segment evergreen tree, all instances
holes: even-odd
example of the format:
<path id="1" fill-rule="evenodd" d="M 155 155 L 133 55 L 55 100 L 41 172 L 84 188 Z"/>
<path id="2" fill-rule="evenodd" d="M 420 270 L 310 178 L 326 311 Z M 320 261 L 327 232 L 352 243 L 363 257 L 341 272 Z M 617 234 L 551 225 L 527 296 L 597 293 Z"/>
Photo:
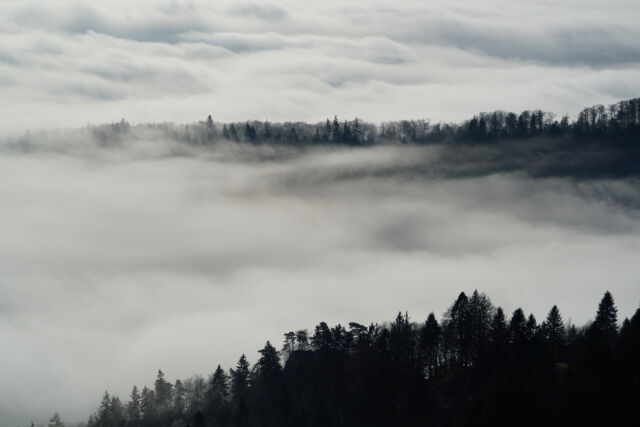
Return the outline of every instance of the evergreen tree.
<path id="1" fill-rule="evenodd" d="M 229 126 L 228 131 L 229 139 L 230 139 L 237 142 L 241 141 L 236 127 L 232 122 Z"/>
<path id="2" fill-rule="evenodd" d="M 614 339 L 617 334 L 618 329 L 617 320 L 617 310 L 612 296 L 609 291 L 607 291 L 600 302 L 598 308 L 596 318 L 593 324 L 593 326 L 604 334 L 609 339 Z"/>
<path id="3" fill-rule="evenodd" d="M 527 339 L 527 321 L 523 311 L 520 307 L 513 312 L 510 322 L 509 326 L 510 338 L 511 343 L 516 347 L 520 348 Z"/>
<path id="4" fill-rule="evenodd" d="M 538 331 L 538 328 L 537 321 L 534 315 L 531 313 L 527 319 L 527 321 L 525 325 L 525 336 L 527 341 L 532 341 L 536 335 Z"/>
<path id="5" fill-rule="evenodd" d="M 361 125 L 357 117 L 356 117 L 353 124 L 353 129 L 352 133 L 353 135 L 353 139 L 356 144 L 359 144 L 363 142 L 363 130 Z"/>
<path id="6" fill-rule="evenodd" d="M 334 348 L 333 336 L 329 327 L 325 322 L 322 322 L 315 327 L 314 334 L 311 338 L 311 344 L 314 350 L 325 350 L 330 348 Z"/>
<path id="7" fill-rule="evenodd" d="M 158 370 L 157 378 L 154 384 L 155 402 L 159 409 L 164 410 L 170 406 L 170 402 L 172 387 L 173 386 L 164 379 L 164 374 L 162 370 Z"/>
<path id="8" fill-rule="evenodd" d="M 219 364 L 211 378 L 210 385 L 210 394 L 214 400 L 220 401 L 221 403 L 225 403 L 229 397 L 229 387 L 228 380 L 227 376 Z"/>
<path id="9" fill-rule="evenodd" d="M 552 355 L 556 361 L 560 357 L 561 351 L 565 343 L 565 329 L 562 318 L 557 306 L 555 304 L 549 312 L 545 321 L 542 326 L 543 333 L 551 351 Z"/>
<path id="10" fill-rule="evenodd" d="M 263 349 L 259 350 L 260 356 L 256 365 L 257 374 L 264 379 L 272 378 L 278 374 L 279 374 L 281 369 L 279 352 L 273 347 L 269 341 L 267 341 Z"/>
<path id="11" fill-rule="evenodd" d="M 249 377 L 250 375 L 249 364 L 244 353 L 237 362 L 235 370 L 231 368 L 231 391 L 233 399 L 237 402 L 241 398 L 246 397 L 249 387 Z"/>
<path id="12" fill-rule="evenodd" d="M 141 407 L 143 426 L 153 426 L 155 422 L 156 418 L 155 396 L 153 391 L 145 386 L 142 391 L 141 396 Z"/>
<path id="13" fill-rule="evenodd" d="M 489 338 L 494 360 L 504 360 L 506 356 L 506 348 L 509 337 L 509 333 L 504 313 L 501 307 L 498 307 L 492 320 L 490 329 Z"/>
<path id="14" fill-rule="evenodd" d="M 141 426 L 142 418 L 141 401 L 141 397 L 137 387 L 134 385 L 131 392 L 129 401 L 126 407 L 126 411 L 128 423 L 126 424 L 130 427 L 137 427 Z"/>
<path id="15" fill-rule="evenodd" d="M 490 329 L 494 308 L 489 298 L 483 293 L 481 294 L 475 289 L 469 301 L 469 329 L 470 353 L 471 361 L 475 364 L 480 363 L 484 356 L 485 350 L 485 346 Z"/>
<path id="16" fill-rule="evenodd" d="M 296 350 L 302 351 L 306 351 L 310 349 L 308 334 L 308 331 L 305 329 L 301 330 L 299 330 L 295 332 L 296 338 Z"/>
<path id="17" fill-rule="evenodd" d="M 172 395 L 172 405 L 174 413 L 179 417 L 181 417 L 184 415 L 186 407 L 185 396 L 185 389 L 183 384 L 181 380 L 177 379 L 173 388 Z"/>
<path id="18" fill-rule="evenodd" d="M 48 423 L 48 427 L 65 427 L 65 425 L 62 421 L 61 417 L 60 416 L 56 411 L 51 418 Z"/>
<path id="19" fill-rule="evenodd" d="M 228 419 L 227 404 L 229 400 L 229 388 L 227 376 L 219 364 L 211 377 L 209 391 L 208 390 L 209 410 L 210 414 L 215 421 L 216 425 L 227 425 Z"/>
<path id="20" fill-rule="evenodd" d="M 468 298 L 464 292 L 461 292 L 455 302 L 449 309 L 445 315 L 444 332 L 445 340 L 445 344 L 450 361 L 455 361 L 464 366 L 468 365 L 470 361 L 471 343 L 471 318 L 469 312 Z"/>
<path id="21" fill-rule="evenodd" d="M 414 351 L 415 347 L 415 340 L 411 324 L 409 320 L 408 313 L 403 314 L 399 312 L 395 320 L 391 325 L 390 329 L 389 340 L 392 361 L 396 366 L 396 370 L 402 372 L 407 372 L 412 369 L 415 357 Z"/>
<path id="22" fill-rule="evenodd" d="M 342 138 L 342 131 L 337 116 L 334 116 L 334 119 L 331 126 L 330 137 L 331 142 L 341 142 Z"/>
<path id="23" fill-rule="evenodd" d="M 429 377 L 435 375 L 438 366 L 439 356 L 439 346 L 441 334 L 441 329 L 437 321 L 433 312 L 428 315 L 427 319 L 420 332 L 420 338 L 419 345 L 425 369 L 425 374 Z"/>

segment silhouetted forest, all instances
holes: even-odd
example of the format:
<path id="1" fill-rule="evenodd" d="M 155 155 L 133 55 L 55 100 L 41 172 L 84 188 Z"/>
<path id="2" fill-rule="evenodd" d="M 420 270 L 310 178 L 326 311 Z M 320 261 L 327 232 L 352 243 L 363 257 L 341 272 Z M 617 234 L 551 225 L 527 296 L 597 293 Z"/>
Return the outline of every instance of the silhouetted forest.
<path id="1" fill-rule="evenodd" d="M 542 323 L 519 308 L 509 316 L 499 307 L 494 307 L 487 295 L 475 291 L 471 296 L 461 293 L 439 321 L 433 313 L 416 322 L 401 312 L 391 323 L 363 325 L 353 322 L 345 326 L 319 323 L 313 331 L 299 330 L 285 333 L 280 350 L 267 341 L 253 367 L 243 354 L 233 368 L 227 370 L 218 365 L 207 379 L 198 376 L 173 383 L 159 370 L 154 385 L 140 389 L 134 386 L 126 403 L 105 391 L 98 410 L 88 418 L 88 427 L 213 426 L 368 426 L 605 425 L 621 425 L 627 415 L 637 420 L 636 407 L 640 393 L 640 308 L 619 327 L 616 308 L 612 295 L 607 291 L 599 304 L 593 321 L 581 328 L 565 322 L 557 306 L 552 306 Z"/>
<path id="2" fill-rule="evenodd" d="M 247 143 L 319 144 L 370 145 L 383 142 L 395 142 L 420 144 L 450 142 L 479 143 L 492 143 L 504 140 L 521 140 L 535 138 L 563 138 L 591 144 L 612 143 L 637 145 L 640 134 L 640 97 L 619 102 L 608 107 L 598 105 L 585 108 L 573 122 L 566 115 L 558 119 L 555 114 L 538 110 L 526 110 L 519 114 L 501 111 L 480 113 L 460 124 L 444 123 L 433 124 L 426 120 L 406 120 L 384 123 L 377 125 L 359 120 L 339 120 L 337 116 L 322 123 L 311 124 L 302 122 L 291 122 L 277 123 L 254 121 L 221 124 L 214 121 L 211 115 L 206 120 L 191 125 L 179 126 L 171 124 L 150 124 L 141 126 L 164 130 L 176 139 L 194 143 L 206 144 L 221 139 Z M 99 138 L 106 141 L 112 137 L 111 131 L 124 134 L 132 129 L 125 120 L 110 125 L 94 126 L 89 125 L 90 130 Z"/>
<path id="3" fill-rule="evenodd" d="M 168 123 L 131 125 L 125 121 L 104 125 L 88 125 L 72 135 L 37 135 L 29 134 L 10 142 L 6 147 L 26 151 L 37 149 L 52 149 L 47 145 L 50 139 L 95 141 L 100 147 L 122 147 L 138 139 L 150 141 L 174 141 L 187 147 L 215 148 L 218 143 L 230 142 L 242 144 L 283 146 L 302 150 L 312 147 L 363 147 L 387 144 L 409 144 L 415 146 L 436 146 L 441 150 L 438 163 L 414 167 L 407 172 L 435 177 L 482 176 L 495 173 L 523 172 L 533 177 L 555 177 L 596 178 L 636 176 L 640 174 L 640 97 L 606 107 L 601 105 L 585 108 L 574 120 L 538 110 L 515 113 L 499 111 L 479 114 L 459 124 L 445 123 L 432 123 L 426 120 L 407 120 L 377 124 L 367 123 L 360 120 L 340 120 L 336 117 L 314 124 L 299 122 L 276 123 L 253 121 L 220 124 L 210 116 L 206 120 L 186 125 Z"/>
<path id="4" fill-rule="evenodd" d="M 71 141 L 93 142 L 104 148 L 123 147 L 137 140 L 154 141 L 172 141 L 187 147 L 215 148 L 219 143 L 229 143 L 278 146 L 301 150 L 313 147 L 364 147 L 387 144 L 404 144 L 416 146 L 437 146 L 440 150 L 440 156 L 436 164 L 427 164 L 402 171 L 433 177 L 483 176 L 495 173 L 523 172 L 533 177 L 550 177 L 600 178 L 636 176 L 640 174 L 640 97 L 606 107 L 601 105 L 585 108 L 572 122 L 567 115 L 557 119 L 554 114 L 541 111 L 524 111 L 519 114 L 500 111 L 479 114 L 459 124 L 445 123 L 431 123 L 426 120 L 407 120 L 374 124 L 358 120 L 340 120 L 336 117 L 321 123 L 288 122 L 280 123 L 253 121 L 220 124 L 209 115 L 205 121 L 184 125 L 165 123 L 131 125 L 123 119 L 119 122 L 105 125 L 88 125 L 71 133 L 62 131 L 25 135 L 7 142 L 0 148 L 19 151 L 54 150 Z M 77 145 L 63 149 L 70 150 L 78 149 Z"/>

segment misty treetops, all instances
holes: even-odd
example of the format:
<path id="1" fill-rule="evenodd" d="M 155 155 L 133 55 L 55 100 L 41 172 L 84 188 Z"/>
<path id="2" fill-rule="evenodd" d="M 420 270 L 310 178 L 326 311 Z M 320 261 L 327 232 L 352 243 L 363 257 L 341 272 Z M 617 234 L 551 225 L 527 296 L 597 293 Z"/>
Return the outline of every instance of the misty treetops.
<path id="1" fill-rule="evenodd" d="M 235 366 L 227 370 L 218 365 L 208 379 L 198 376 L 169 383 L 161 369 L 152 387 L 133 387 L 127 403 L 105 391 L 97 411 L 89 417 L 87 427 L 206 426 L 319 426 L 488 425 L 593 425 L 594 419 L 613 424 L 632 412 L 640 392 L 640 309 L 619 324 L 613 296 L 607 291 L 599 303 L 593 322 L 581 327 L 566 322 L 557 306 L 553 305 L 541 323 L 518 307 L 509 317 L 500 307 L 494 307 L 487 295 L 475 291 L 469 296 L 461 292 L 439 322 L 432 312 L 422 321 L 412 321 L 407 313 L 401 313 L 390 323 L 363 325 L 352 321 L 346 326 L 320 323 L 311 331 L 304 329 L 285 333 L 280 351 L 268 340 L 253 367 L 245 355 L 240 356 Z"/>
<path id="2" fill-rule="evenodd" d="M 470 119 L 458 124 L 446 123 L 431 123 L 427 120 L 406 120 L 382 123 L 378 125 L 364 122 L 356 118 L 352 120 L 328 119 L 323 123 L 312 124 L 300 122 L 277 123 L 254 121 L 218 124 L 210 114 L 205 121 L 183 126 L 168 124 L 149 124 L 140 126 L 163 131 L 176 139 L 198 144 L 205 144 L 222 139 L 231 141 L 255 143 L 368 145 L 387 142 L 418 143 L 461 142 L 473 142 L 477 143 L 540 137 L 561 137 L 569 139 L 577 138 L 581 140 L 603 140 L 622 142 L 637 142 L 640 134 L 640 97 L 619 102 L 608 107 L 601 105 L 585 108 L 573 122 L 565 115 L 559 119 L 552 113 L 536 110 L 517 113 L 498 111 L 478 114 Z M 131 127 L 124 119 L 120 122 L 109 125 L 88 127 L 95 137 L 105 142 L 112 140 L 117 134 L 131 132 Z"/>

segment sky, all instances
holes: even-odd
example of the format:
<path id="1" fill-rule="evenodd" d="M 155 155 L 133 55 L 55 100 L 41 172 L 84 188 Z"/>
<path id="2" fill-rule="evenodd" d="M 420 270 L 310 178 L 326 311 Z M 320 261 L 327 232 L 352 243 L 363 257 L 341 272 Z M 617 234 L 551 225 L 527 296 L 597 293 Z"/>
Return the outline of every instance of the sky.
<path id="1" fill-rule="evenodd" d="M 262 2 L 185 0 L 85 2 L 69 0 L 5 0 L 0 3 L 0 130 L 16 132 L 35 128 L 68 127 L 126 119 L 132 122 L 190 122 L 212 113 L 220 122 L 253 119 L 318 121 L 336 114 L 345 118 L 360 117 L 370 121 L 424 118 L 447 121 L 464 119 L 479 111 L 541 109 L 559 114 L 577 114 L 585 105 L 608 104 L 640 93 L 640 28 L 637 24 L 640 6 L 636 0 L 537 1 L 491 0 L 480 2 L 455 0 L 445 1 L 312 1 L 306 0 Z"/>
<path id="2" fill-rule="evenodd" d="M 542 321 L 552 304 L 558 304 L 564 318 L 580 325 L 592 318 L 603 292 L 612 291 L 621 318 L 632 315 L 640 302 L 640 184 L 635 178 L 578 180 L 555 177 L 532 178 L 520 173 L 495 173 L 475 177 L 417 176 L 405 172 L 417 165 L 442 166 L 442 148 L 392 147 L 305 150 L 223 144 L 206 151 L 139 129 L 124 144 L 106 148 L 78 128 L 89 122 L 192 122 L 213 114 L 216 121 L 256 119 L 318 121 L 336 114 L 375 122 L 405 118 L 459 121 L 479 111 L 539 109 L 575 115 L 585 106 L 636 97 L 640 94 L 640 4 L 636 1 L 417 1 L 280 1 L 276 2 L 130 1 L 95 2 L 7 0 L 0 2 L 0 334 L 0 427 L 43 422 L 57 410 L 67 422 L 85 420 L 106 389 L 125 399 L 132 385 L 150 385 L 160 367 L 170 380 L 211 373 L 219 362 L 229 369 L 243 352 L 253 362 L 267 338 L 279 344 L 284 332 L 325 322 L 382 322 L 405 310 L 419 323 L 433 310 L 439 318 L 460 292 L 478 289 L 510 313 L 520 306 Z M 15 135 L 30 149 L 14 150 Z"/>

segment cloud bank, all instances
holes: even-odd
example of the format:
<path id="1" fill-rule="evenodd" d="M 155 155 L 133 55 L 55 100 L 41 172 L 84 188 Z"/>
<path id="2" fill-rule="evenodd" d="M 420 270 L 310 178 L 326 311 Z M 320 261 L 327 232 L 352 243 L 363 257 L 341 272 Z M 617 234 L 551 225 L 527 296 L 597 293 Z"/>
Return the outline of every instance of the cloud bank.
<path id="1" fill-rule="evenodd" d="M 338 148 L 294 149 L 286 147 L 220 143 L 211 149 L 196 148 L 137 130 L 134 138 L 107 146 L 78 131 L 35 135 L 25 151 L 4 144 L 0 150 L 0 236 L 0 334 L 5 344 L 0 359 L 2 426 L 44 419 L 57 409 L 67 421 L 85 419 L 105 388 L 125 398 L 132 384 L 149 385 L 159 367 L 172 379 L 210 373 L 218 363 L 230 367 L 244 351 L 252 361 L 267 338 L 279 344 L 282 333 L 294 328 L 312 328 L 318 321 L 367 323 L 391 318 L 400 310 L 407 310 L 419 322 L 432 310 L 440 316 L 460 291 L 484 290 L 509 313 L 519 304 L 542 320 L 552 303 L 557 303 L 565 317 L 581 324 L 594 316 L 596 303 L 607 288 L 615 295 L 621 316 L 631 315 L 639 303 L 637 254 L 640 249 L 640 193 L 637 179 L 597 179 L 533 178 L 517 173 L 449 177 L 414 173 L 415 168 L 454 162 L 441 147 L 381 146 L 360 149 Z"/>
<path id="2" fill-rule="evenodd" d="M 0 84 L 4 101 L 0 109 L 0 127 L 4 132 L 58 126 L 66 127 L 126 118 L 133 122 L 163 121 L 193 121 L 211 113 L 222 121 L 256 119 L 316 121 L 337 114 L 342 117 L 360 116 L 372 121 L 422 117 L 437 120 L 460 120 L 480 111 L 503 109 L 517 112 L 529 107 L 575 115 L 583 105 L 605 104 L 640 94 L 640 31 L 636 25 L 640 10 L 636 2 L 624 0 L 609 2 L 520 2 L 493 0 L 479 5 L 475 2 L 403 1 L 390 4 L 376 1 L 327 2 L 295 1 L 254 2 L 156 1 L 128 2 L 117 0 L 105 6 L 92 1 L 3 1 L 0 9 Z"/>

